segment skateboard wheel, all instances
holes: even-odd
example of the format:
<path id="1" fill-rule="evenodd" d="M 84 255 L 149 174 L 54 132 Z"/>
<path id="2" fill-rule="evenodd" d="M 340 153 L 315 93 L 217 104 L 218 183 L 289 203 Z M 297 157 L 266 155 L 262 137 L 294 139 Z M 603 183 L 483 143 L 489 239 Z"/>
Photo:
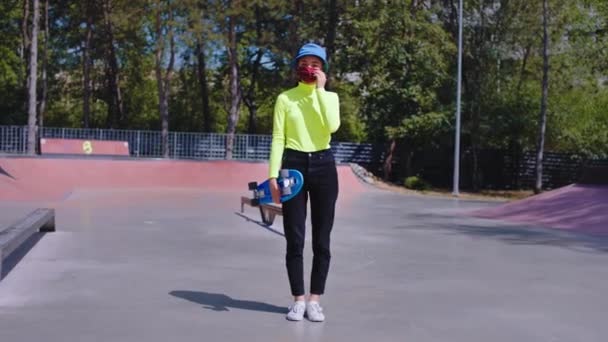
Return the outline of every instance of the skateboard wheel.
<path id="1" fill-rule="evenodd" d="M 256 190 L 258 185 L 257 182 L 251 182 L 249 183 L 248 184 L 248 189 L 251 190 Z"/>
<path id="2" fill-rule="evenodd" d="M 286 178 L 289 177 L 289 170 L 285 169 L 281 169 L 280 171 L 280 175 L 282 178 Z"/>

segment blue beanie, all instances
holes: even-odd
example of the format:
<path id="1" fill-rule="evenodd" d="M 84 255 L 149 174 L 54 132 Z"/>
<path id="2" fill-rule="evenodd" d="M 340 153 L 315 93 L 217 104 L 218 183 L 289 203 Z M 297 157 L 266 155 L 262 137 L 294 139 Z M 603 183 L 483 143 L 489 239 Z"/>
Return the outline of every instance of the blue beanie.
<path id="1" fill-rule="evenodd" d="M 292 62 L 292 67 L 295 67 L 297 65 L 297 61 L 302 57 L 307 56 L 315 56 L 321 59 L 323 63 L 323 67 L 326 72 L 328 68 L 328 63 L 326 57 L 326 53 L 325 49 L 318 45 L 313 43 L 307 43 L 300 48 L 296 56 Z"/>

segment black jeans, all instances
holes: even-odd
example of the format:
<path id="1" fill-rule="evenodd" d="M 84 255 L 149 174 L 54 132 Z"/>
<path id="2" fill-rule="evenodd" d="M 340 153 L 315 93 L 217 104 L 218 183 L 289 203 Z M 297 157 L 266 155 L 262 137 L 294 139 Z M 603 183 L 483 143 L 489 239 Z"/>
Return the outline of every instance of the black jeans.
<path id="1" fill-rule="evenodd" d="M 283 156 L 282 168 L 296 169 L 303 173 L 304 179 L 304 187 L 299 194 L 283 204 L 283 223 L 286 242 L 286 264 L 292 295 L 297 296 L 304 295 L 303 262 L 303 251 L 305 239 L 307 208 L 307 202 L 310 197 L 310 203 L 312 230 L 313 261 L 311 274 L 310 293 L 320 295 L 324 293 L 331 258 L 330 247 L 330 234 L 334 223 L 335 205 L 338 194 L 338 179 L 335 159 L 330 149 L 317 152 L 309 153 L 286 149 Z"/>

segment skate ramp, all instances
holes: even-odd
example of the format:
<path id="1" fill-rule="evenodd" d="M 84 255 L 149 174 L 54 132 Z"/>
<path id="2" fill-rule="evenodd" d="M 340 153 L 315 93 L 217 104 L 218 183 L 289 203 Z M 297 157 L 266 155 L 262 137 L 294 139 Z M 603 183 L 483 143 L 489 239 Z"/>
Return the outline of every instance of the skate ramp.
<path id="1" fill-rule="evenodd" d="M 26 201 L 37 200 L 55 201 L 68 198 L 74 191 L 97 189 L 105 190 L 112 189 L 116 190 L 151 188 L 167 188 L 194 189 L 202 191 L 247 193 L 247 182 L 267 179 L 268 165 L 263 162 L 219 161 L 199 161 L 140 159 L 83 158 L 7 157 L 0 157 L 0 168 L 5 171 L 0 176 L 0 200 L 22 200 Z M 338 169 L 341 192 L 363 191 L 363 185 L 347 165 L 339 165 Z"/>
<path id="2" fill-rule="evenodd" d="M 588 168 L 584 173 L 579 183 L 573 184 L 524 199 L 512 202 L 495 207 L 473 211 L 471 215 L 479 218 L 496 219 L 512 222 L 532 224 L 552 228 L 589 233 L 608 234 L 608 168 Z"/>

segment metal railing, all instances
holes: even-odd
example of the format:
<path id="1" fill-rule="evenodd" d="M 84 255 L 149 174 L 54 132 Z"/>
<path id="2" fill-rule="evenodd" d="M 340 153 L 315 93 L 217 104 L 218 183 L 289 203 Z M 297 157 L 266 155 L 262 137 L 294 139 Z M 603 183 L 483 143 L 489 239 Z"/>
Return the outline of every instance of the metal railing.
<path id="1" fill-rule="evenodd" d="M 132 157 L 149 158 L 162 158 L 161 131 L 101 129 L 61 128 L 45 127 L 39 131 L 40 138 L 83 139 L 95 140 L 126 141 L 129 145 L 129 152 Z M 191 159 L 210 160 L 225 159 L 227 134 L 211 133 L 169 132 L 169 157 L 176 159 Z M 238 160 L 268 160 L 270 153 L 272 139 L 271 135 L 236 134 L 234 138 L 233 159 Z M 343 163 L 353 162 L 360 163 L 367 163 L 378 162 L 382 156 L 382 147 L 366 143 L 332 142 L 331 147 L 338 162 Z M 23 154 L 27 152 L 27 138 L 28 132 L 26 126 L 0 126 L 0 153 L 17 154 Z"/>

